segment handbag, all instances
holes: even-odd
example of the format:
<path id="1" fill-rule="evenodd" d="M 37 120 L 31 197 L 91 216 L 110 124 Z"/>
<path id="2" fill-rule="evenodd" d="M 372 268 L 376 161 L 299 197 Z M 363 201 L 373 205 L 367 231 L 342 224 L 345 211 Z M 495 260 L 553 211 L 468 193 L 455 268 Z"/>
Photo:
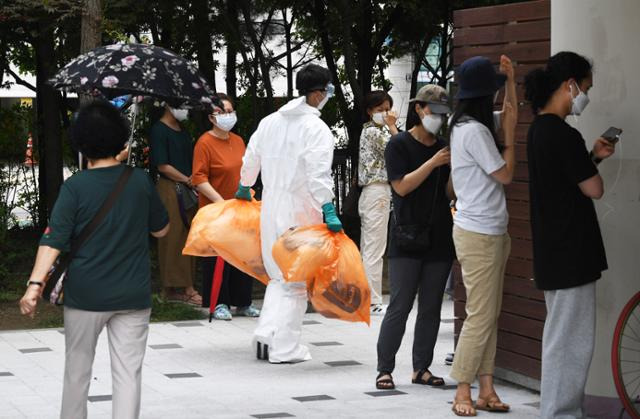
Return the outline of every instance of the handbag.
<path id="1" fill-rule="evenodd" d="M 178 204 L 179 214 L 185 228 L 189 229 L 191 224 L 187 212 L 193 208 L 198 205 L 198 197 L 196 193 L 190 188 L 180 183 L 176 182 L 175 185 L 176 192 L 176 196 Z"/>
<path id="2" fill-rule="evenodd" d="M 124 188 L 133 171 L 132 167 L 126 166 L 116 183 L 113 189 L 91 221 L 85 226 L 78 236 L 73 242 L 69 253 L 64 256 L 59 258 L 50 269 L 43 294 L 48 298 L 51 304 L 60 305 L 63 303 L 63 294 L 64 281 L 68 267 L 71 261 L 75 256 L 82 245 L 91 235 L 100 224 L 113 206 L 116 200 Z"/>
<path id="3" fill-rule="evenodd" d="M 184 209 L 188 211 L 198 205 L 198 196 L 196 192 L 192 189 L 180 183 L 176 183 L 176 191 L 178 196 L 182 203 Z"/>
<path id="4" fill-rule="evenodd" d="M 427 224 L 398 224 L 395 210 L 393 214 L 394 220 L 394 227 L 392 232 L 395 240 L 396 246 L 400 249 L 407 252 L 424 252 L 429 250 L 431 246 L 431 235 L 434 211 L 437 200 L 438 194 L 440 174 L 440 168 L 438 168 L 435 191 L 429 220 Z"/>
<path id="5" fill-rule="evenodd" d="M 347 216 L 356 218 L 359 217 L 359 212 L 358 208 L 360 196 L 363 188 L 358 185 L 357 176 L 355 176 L 350 186 L 349 191 L 345 197 L 342 206 L 342 214 Z"/>

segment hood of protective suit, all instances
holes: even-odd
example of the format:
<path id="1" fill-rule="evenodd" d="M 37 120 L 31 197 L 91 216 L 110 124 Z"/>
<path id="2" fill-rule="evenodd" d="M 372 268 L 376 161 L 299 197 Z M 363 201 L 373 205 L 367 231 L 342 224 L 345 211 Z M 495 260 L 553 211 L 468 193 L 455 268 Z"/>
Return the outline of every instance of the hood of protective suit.
<path id="1" fill-rule="evenodd" d="M 306 103 L 306 99 L 305 95 L 300 97 L 292 100 L 287 103 L 281 107 L 278 111 L 278 113 L 286 117 L 293 116 L 298 116 L 308 114 L 320 116 L 321 112 L 316 108 L 311 106 Z"/>

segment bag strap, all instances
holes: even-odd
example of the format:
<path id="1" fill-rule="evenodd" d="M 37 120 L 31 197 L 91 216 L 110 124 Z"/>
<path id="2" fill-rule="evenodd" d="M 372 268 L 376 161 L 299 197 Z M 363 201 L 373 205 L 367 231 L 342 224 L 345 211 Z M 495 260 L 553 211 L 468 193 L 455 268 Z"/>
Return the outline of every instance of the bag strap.
<path id="1" fill-rule="evenodd" d="M 115 203 L 118 197 L 124 188 L 133 171 L 132 166 L 126 166 L 116 183 L 114 187 L 94 217 L 83 229 L 78 236 L 73 242 L 69 253 L 63 258 L 60 261 L 51 275 L 47 283 L 47 289 L 51 288 L 66 269 L 73 258 L 82 245 L 101 223 Z"/>
<path id="2" fill-rule="evenodd" d="M 439 185 L 441 170 L 441 166 L 439 166 L 436 170 L 438 171 L 436 179 L 436 182 L 434 196 L 430 215 L 428 225 L 431 226 L 433 222 L 433 218 L 439 191 L 440 185 Z"/>
<path id="3" fill-rule="evenodd" d="M 69 259 L 73 258 L 82 245 L 102 222 L 115 203 L 117 199 L 123 190 L 128 180 L 133 172 L 133 168 L 130 166 L 126 166 L 114 187 L 114 188 L 106 199 L 97 213 L 94 217 L 83 229 L 76 239 L 72 244 L 71 249 L 68 255 Z"/>

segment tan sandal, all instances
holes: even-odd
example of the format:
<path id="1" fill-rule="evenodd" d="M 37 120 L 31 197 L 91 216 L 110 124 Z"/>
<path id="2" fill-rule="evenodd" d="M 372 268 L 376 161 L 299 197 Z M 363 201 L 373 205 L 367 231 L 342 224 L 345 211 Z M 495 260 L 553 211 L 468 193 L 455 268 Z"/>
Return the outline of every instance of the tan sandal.
<path id="1" fill-rule="evenodd" d="M 458 416 L 467 417 L 472 417 L 477 416 L 477 414 L 473 401 L 469 399 L 467 400 L 459 400 L 454 398 L 452 409 L 453 413 Z M 466 411 L 461 410 L 461 406 L 468 406 L 470 410 Z"/>
<path id="2" fill-rule="evenodd" d="M 192 294 L 180 293 L 173 293 L 165 295 L 168 302 L 174 302 L 183 303 L 196 306 L 202 306 L 202 296 L 195 290 Z"/>
<path id="3" fill-rule="evenodd" d="M 196 306 L 201 306 L 203 301 L 201 295 L 196 291 L 192 292 L 194 293 L 188 294 L 184 293 L 184 303 Z"/>
<path id="4" fill-rule="evenodd" d="M 505 413 L 510 410 L 510 406 L 502 402 L 501 401 L 495 392 L 493 392 L 486 398 L 482 398 L 478 396 L 475 406 L 475 409 L 490 412 L 501 413 Z"/>

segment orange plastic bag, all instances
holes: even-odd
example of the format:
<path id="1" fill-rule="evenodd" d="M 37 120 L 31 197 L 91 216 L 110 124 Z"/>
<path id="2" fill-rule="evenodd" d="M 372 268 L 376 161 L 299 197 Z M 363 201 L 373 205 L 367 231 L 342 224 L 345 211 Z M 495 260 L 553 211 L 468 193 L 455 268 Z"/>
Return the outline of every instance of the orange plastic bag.
<path id="1" fill-rule="evenodd" d="M 284 233 L 275 243 L 272 250 L 273 257 L 283 273 L 284 279 L 290 282 L 301 282 L 306 281 L 309 298 L 316 311 L 326 317 L 356 322 L 361 321 L 370 324 L 370 291 L 360 254 L 355 244 L 344 232 L 336 233 L 330 232 L 323 224 L 291 229 Z"/>
<path id="2" fill-rule="evenodd" d="M 260 202 L 231 199 L 207 205 L 199 210 L 193 220 L 185 246 L 182 252 L 184 255 L 201 256 L 219 256 L 235 267 L 265 284 L 269 281 L 262 259 L 260 235 Z"/>

